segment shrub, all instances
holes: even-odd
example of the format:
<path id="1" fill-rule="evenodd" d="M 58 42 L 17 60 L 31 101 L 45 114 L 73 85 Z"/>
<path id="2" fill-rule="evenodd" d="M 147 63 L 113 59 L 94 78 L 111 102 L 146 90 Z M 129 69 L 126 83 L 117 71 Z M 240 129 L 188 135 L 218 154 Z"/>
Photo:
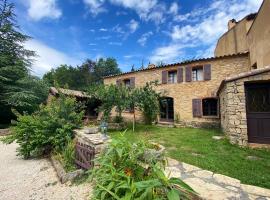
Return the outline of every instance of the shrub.
<path id="1" fill-rule="evenodd" d="M 122 116 L 118 116 L 118 115 L 114 117 L 113 122 L 116 123 L 122 123 L 124 121 Z"/>
<path id="2" fill-rule="evenodd" d="M 50 153 L 52 151 L 60 152 L 64 150 L 68 143 L 74 136 L 72 130 L 81 126 L 82 122 L 83 112 L 78 112 L 78 106 L 74 98 L 67 98 L 60 95 L 58 99 L 54 98 L 47 106 L 41 105 L 40 110 L 31 115 L 23 115 L 19 116 L 15 126 L 12 129 L 12 135 L 5 139 L 6 142 L 11 142 L 15 140 L 20 145 L 18 149 L 19 154 L 26 158 L 33 156 L 39 156 Z"/>
<path id="3" fill-rule="evenodd" d="M 154 158 L 145 160 L 144 157 L 144 153 L 147 147 L 143 142 L 131 143 L 123 136 L 116 139 L 113 139 L 109 147 L 97 161 L 97 163 L 100 167 L 93 170 L 92 173 L 92 177 L 95 181 L 94 195 L 94 199 L 130 199 L 128 200 L 137 199 L 167 199 L 171 200 L 183 198 L 187 198 L 186 193 L 181 192 L 176 188 L 181 188 L 192 193 L 193 193 L 192 189 L 179 179 L 173 178 L 168 178 L 164 173 L 164 165 L 159 161 Z"/>

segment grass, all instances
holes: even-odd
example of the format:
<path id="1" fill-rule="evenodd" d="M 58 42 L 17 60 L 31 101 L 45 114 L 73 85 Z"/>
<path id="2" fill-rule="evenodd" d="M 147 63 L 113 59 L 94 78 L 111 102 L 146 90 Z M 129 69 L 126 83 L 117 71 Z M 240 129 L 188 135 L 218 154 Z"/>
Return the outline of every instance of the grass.
<path id="1" fill-rule="evenodd" d="M 133 133 L 130 127 L 125 134 L 131 141 L 135 141 L 141 139 L 145 141 L 152 141 L 157 142 L 165 146 L 167 151 L 168 156 L 177 160 L 191 164 L 199 167 L 205 169 L 241 180 L 242 183 L 268 188 L 270 188 L 270 151 L 268 150 L 244 148 L 230 144 L 227 139 L 217 140 L 212 139 L 212 136 L 217 135 L 222 135 L 221 131 L 217 130 L 186 128 L 170 128 L 153 126 L 137 125 L 135 132 Z M 113 137 L 117 137 L 121 132 L 112 132 L 109 134 Z M 257 160 L 251 160 L 247 159 L 247 156 L 254 156 L 258 158 Z"/>

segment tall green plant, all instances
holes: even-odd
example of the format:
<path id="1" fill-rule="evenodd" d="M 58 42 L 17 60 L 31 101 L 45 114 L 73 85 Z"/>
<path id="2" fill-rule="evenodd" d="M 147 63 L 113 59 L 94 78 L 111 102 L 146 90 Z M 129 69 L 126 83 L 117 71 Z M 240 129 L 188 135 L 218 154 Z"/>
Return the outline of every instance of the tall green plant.
<path id="1" fill-rule="evenodd" d="M 18 121 L 12 129 L 12 135 L 7 138 L 5 142 L 11 142 L 16 140 L 19 145 L 19 154 L 26 158 L 33 156 L 38 156 L 50 153 L 52 151 L 60 152 L 64 150 L 67 144 L 74 136 L 73 132 L 72 130 L 81 126 L 82 122 L 83 112 L 78 112 L 78 107 L 75 98 L 67 98 L 61 95 L 58 99 L 53 99 L 47 106 L 41 105 L 40 110 L 31 115 L 22 115 L 18 117 Z"/>
<path id="2" fill-rule="evenodd" d="M 101 167 L 95 168 L 92 172 L 92 177 L 95 181 L 94 195 L 93 199 L 102 199 L 106 200 L 121 199 L 131 200 L 138 199 L 144 200 L 165 199 L 171 200 L 188 199 L 187 193 L 181 192 L 180 188 L 193 194 L 192 189 L 179 179 L 167 177 L 164 172 L 164 165 L 154 158 L 144 159 L 145 151 L 147 151 L 147 146 L 144 142 L 140 141 L 136 143 L 132 143 L 122 135 L 121 137 L 112 140 L 108 149 L 100 157 L 96 162 Z"/>
<path id="3" fill-rule="evenodd" d="M 135 89 L 132 94 L 134 100 L 133 101 L 135 105 L 136 109 L 137 108 L 143 113 L 144 119 L 145 124 L 150 124 L 155 120 L 156 120 L 158 113 L 159 115 L 160 110 L 159 103 L 159 99 L 161 94 L 155 91 L 154 86 L 158 83 L 154 82 L 147 82 L 145 86 Z"/>

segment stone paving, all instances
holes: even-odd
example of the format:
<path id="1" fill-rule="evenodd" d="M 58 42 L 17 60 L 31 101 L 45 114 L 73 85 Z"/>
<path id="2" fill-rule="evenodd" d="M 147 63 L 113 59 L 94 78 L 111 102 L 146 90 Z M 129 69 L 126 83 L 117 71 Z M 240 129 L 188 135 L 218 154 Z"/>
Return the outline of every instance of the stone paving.
<path id="1" fill-rule="evenodd" d="M 173 159 L 168 158 L 168 167 L 166 168 L 166 172 L 170 177 L 174 177 L 181 178 L 186 183 L 190 186 L 203 198 L 209 200 L 243 200 L 270 200 L 270 190 L 254 186 L 242 184 L 239 180 L 226 176 L 220 174 L 216 174 L 212 172 L 181 162 L 179 162 Z"/>

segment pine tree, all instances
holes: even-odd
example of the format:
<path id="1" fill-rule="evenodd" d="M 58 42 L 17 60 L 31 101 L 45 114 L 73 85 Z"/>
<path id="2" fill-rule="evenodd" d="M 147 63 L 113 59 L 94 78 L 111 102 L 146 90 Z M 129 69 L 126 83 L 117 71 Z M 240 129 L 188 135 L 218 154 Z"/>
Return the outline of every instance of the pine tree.
<path id="1" fill-rule="evenodd" d="M 10 3 L 6 0 L 0 0 L 0 109 L 4 110 L 0 115 L 0 121 L 2 117 L 6 119 L 10 118 L 11 112 L 11 106 L 21 112 L 33 110 L 31 109 L 29 110 L 30 103 L 36 104 L 40 103 L 41 100 L 35 92 L 35 88 L 40 85 L 35 82 L 34 77 L 30 75 L 30 69 L 32 58 L 36 52 L 28 50 L 24 48 L 24 44 L 30 37 L 20 32 L 20 28 L 17 24 L 16 19 L 14 12 L 14 4 Z M 47 89 L 43 85 L 43 88 L 39 88 L 39 91 Z M 27 82 L 27 88 L 25 88 L 25 84 L 23 84 Z M 36 80 L 40 81 L 39 79 Z"/>

